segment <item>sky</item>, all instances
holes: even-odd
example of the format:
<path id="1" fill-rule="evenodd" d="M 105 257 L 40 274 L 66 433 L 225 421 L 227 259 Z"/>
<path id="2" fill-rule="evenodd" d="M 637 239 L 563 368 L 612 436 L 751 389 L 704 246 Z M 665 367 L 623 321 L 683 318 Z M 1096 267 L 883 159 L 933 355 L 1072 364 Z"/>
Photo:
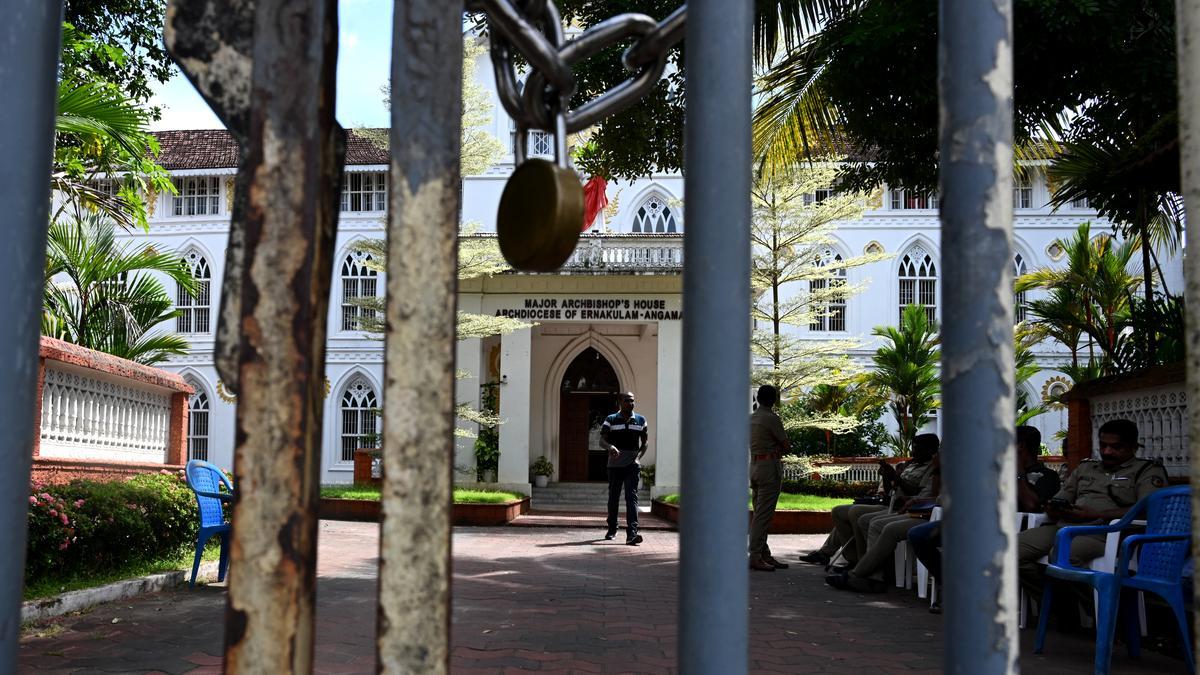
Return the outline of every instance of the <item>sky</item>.
<path id="1" fill-rule="evenodd" d="M 392 0 L 339 0 L 339 46 L 338 55 L 336 117 L 343 127 L 389 127 L 389 113 L 384 106 L 380 89 L 388 80 L 390 56 L 392 12 Z M 175 68 L 175 74 L 166 84 L 158 84 L 150 104 L 162 107 L 162 119 L 151 125 L 154 130 L 221 128 L 222 124 L 186 78 Z"/>

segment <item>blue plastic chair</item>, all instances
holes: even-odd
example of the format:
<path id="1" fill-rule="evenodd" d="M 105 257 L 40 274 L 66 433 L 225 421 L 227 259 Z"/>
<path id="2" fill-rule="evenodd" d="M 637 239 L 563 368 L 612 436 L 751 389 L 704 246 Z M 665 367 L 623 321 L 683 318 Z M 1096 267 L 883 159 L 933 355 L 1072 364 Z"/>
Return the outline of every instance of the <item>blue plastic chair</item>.
<path id="1" fill-rule="evenodd" d="M 199 511 L 200 523 L 190 584 L 194 587 L 202 554 L 210 538 L 215 535 L 220 535 L 221 541 L 218 581 L 223 581 L 227 572 L 230 525 L 225 519 L 223 504 L 233 500 L 233 486 L 220 468 L 203 460 L 189 460 L 185 472 L 187 483 L 196 495 Z M 227 489 L 224 493 L 220 489 L 222 485 Z"/>
<path id="2" fill-rule="evenodd" d="M 1122 591 L 1135 600 L 1137 591 L 1155 593 L 1164 599 L 1174 612 L 1190 673 L 1195 671 L 1181 582 L 1183 569 L 1190 551 L 1191 527 L 1191 497 L 1188 485 L 1158 490 L 1139 501 L 1119 522 L 1104 526 L 1072 526 L 1062 528 L 1056 535 L 1054 559 L 1046 570 L 1047 577 L 1039 619 L 1034 652 L 1041 654 L 1044 644 L 1055 580 L 1084 583 L 1095 589 L 1097 598 L 1095 674 L 1108 673 L 1117 616 L 1120 612 Z M 1129 535 L 1121 541 L 1119 558 L 1114 574 L 1071 566 L 1069 561 L 1072 537 L 1108 533 L 1124 529 L 1144 514 L 1146 533 Z M 1140 632 L 1133 603 L 1126 603 L 1130 606 L 1125 614 L 1126 638 L 1130 658 L 1138 658 L 1140 651 Z M 1129 570 L 1136 555 L 1137 571 Z"/>

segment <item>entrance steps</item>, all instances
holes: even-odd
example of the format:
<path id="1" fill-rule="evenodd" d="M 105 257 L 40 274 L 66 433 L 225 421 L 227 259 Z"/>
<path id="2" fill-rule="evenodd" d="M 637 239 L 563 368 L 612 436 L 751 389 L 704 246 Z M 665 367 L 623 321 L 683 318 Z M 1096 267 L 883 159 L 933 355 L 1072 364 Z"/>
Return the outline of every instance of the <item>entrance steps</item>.
<path id="1" fill-rule="evenodd" d="M 531 509 L 538 511 L 572 512 L 583 513 L 606 513 L 608 483 L 574 483 L 552 482 L 544 488 L 532 487 Z M 647 487 L 641 486 L 638 493 L 639 512 L 648 511 L 650 504 L 650 492 Z M 624 498 L 622 494 L 619 507 L 620 512 L 624 513 Z"/>

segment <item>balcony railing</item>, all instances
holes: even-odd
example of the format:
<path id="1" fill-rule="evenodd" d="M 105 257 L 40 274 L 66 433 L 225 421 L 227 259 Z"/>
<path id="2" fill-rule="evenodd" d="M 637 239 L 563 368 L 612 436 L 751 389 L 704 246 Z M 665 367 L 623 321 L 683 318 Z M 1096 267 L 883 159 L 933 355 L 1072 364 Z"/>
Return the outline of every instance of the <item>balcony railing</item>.
<path id="1" fill-rule="evenodd" d="M 655 273 L 676 274 L 681 273 L 683 264 L 683 234 L 643 234 L 585 233 L 580 236 L 576 249 L 558 273 L 575 274 L 614 274 L 631 273 L 650 274 Z M 495 233 L 478 233 L 470 236 L 481 238 L 495 238 Z"/>

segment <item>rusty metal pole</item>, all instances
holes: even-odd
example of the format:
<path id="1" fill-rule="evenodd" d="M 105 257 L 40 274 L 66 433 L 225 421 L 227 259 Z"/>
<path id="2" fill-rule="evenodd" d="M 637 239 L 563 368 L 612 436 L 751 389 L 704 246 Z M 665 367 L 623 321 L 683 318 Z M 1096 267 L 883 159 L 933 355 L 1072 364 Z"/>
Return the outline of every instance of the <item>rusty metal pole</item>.
<path id="1" fill-rule="evenodd" d="M 944 478 L 946 599 L 945 672 L 997 675 L 1016 672 L 1019 642 L 1016 617 L 1015 494 L 1012 211 L 1012 131 L 1013 125 L 1012 0 L 941 0 L 939 13 L 940 181 L 943 269 L 942 377 L 945 418 L 942 466 Z"/>
<path id="2" fill-rule="evenodd" d="M 1177 0 L 1177 37 L 1180 135 L 1181 145 L 1181 180 L 1186 212 L 1186 242 L 1200 242 L 1200 0 Z M 1200 262 L 1195 255 L 1184 256 L 1187 307 L 1186 318 L 1187 348 L 1186 352 L 1188 415 L 1192 485 L 1200 485 L 1200 453 L 1196 450 L 1200 439 L 1200 313 L 1194 301 L 1200 297 Z M 1200 494 L 1193 489 L 1193 527 L 1192 550 L 1193 560 L 1200 554 L 1200 510 Z M 1195 639 L 1193 654 L 1200 654 L 1200 630 Z M 1200 604 L 1194 608 L 1194 617 L 1200 620 Z M 1194 589 L 1194 598 L 1200 599 L 1200 589 Z"/>
<path id="3" fill-rule="evenodd" d="M 378 670 L 388 673 L 446 673 L 450 667 L 450 561 L 452 485 L 454 446 L 455 337 L 457 274 L 457 242 L 460 181 L 462 42 L 462 2 L 453 0 L 412 0 L 394 4 L 392 60 L 391 149 L 387 257 L 387 290 L 383 441 L 382 527 L 377 642 Z"/>
<path id="4" fill-rule="evenodd" d="M 25 563 L 26 531 L 32 446 L 39 427 L 34 413 L 38 374 L 38 329 L 42 303 L 54 133 L 56 79 L 63 11 L 62 1 L 17 0 L 5 4 L 5 19 L 0 25 L 0 90 L 5 94 L 0 103 L 0 203 L 5 204 L 5 244 L 0 251 L 0 313 L 6 320 L 0 323 L 0 382 L 5 383 L 0 393 L 0 457 L 6 470 L 0 473 L 0 531 L 6 532 L 6 553 L 0 557 L 0 673 L 16 672 Z"/>
<path id="5" fill-rule="evenodd" d="M 337 0 L 256 0 L 248 148 L 242 169 L 250 178 L 245 213 L 235 463 L 237 497 L 234 504 L 230 583 L 227 605 L 225 670 L 231 673 L 309 673 L 312 669 L 322 409 L 326 326 L 338 192 L 344 153 L 344 135 L 334 121 Z"/>

